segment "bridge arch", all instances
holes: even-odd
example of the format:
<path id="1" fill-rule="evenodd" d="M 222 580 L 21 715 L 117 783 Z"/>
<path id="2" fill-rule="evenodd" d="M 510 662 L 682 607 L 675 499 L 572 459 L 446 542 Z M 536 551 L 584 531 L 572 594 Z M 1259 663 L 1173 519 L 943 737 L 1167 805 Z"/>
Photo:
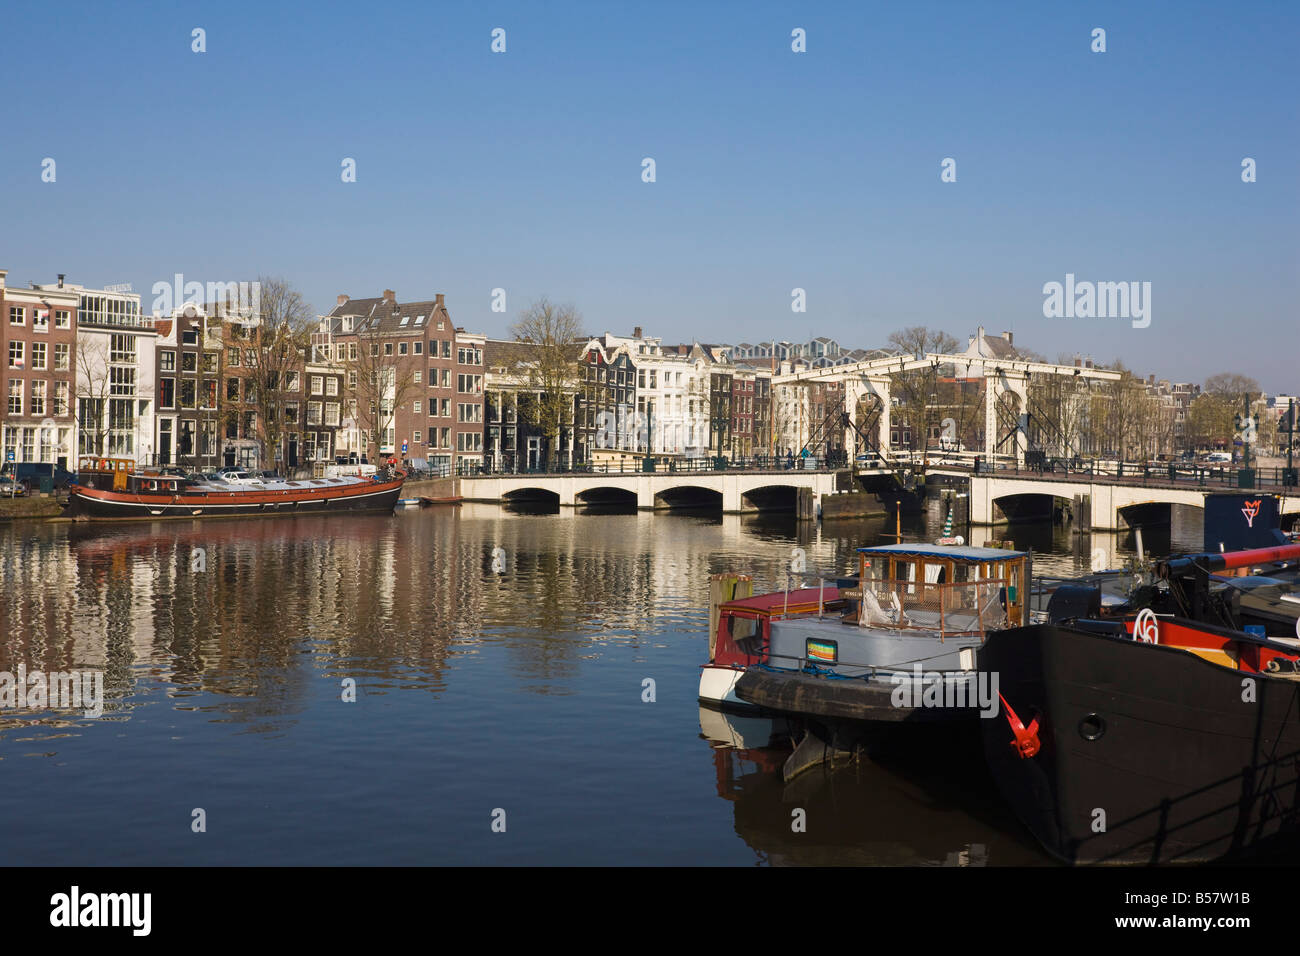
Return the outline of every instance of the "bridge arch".
<path id="1" fill-rule="evenodd" d="M 723 511 L 723 495 L 720 491 L 697 485 L 682 484 L 663 489 L 654 495 L 654 510 Z"/>
<path id="2" fill-rule="evenodd" d="M 524 487 L 510 490 L 501 495 L 501 502 L 510 509 L 537 513 L 558 513 L 560 509 L 561 498 L 558 492 L 538 487 Z"/>
<path id="3" fill-rule="evenodd" d="M 997 497 L 992 500 L 995 520 L 999 515 L 1002 520 L 995 523 L 1022 523 L 1054 520 L 1058 514 L 1067 514 L 1072 501 L 1069 497 L 1042 492 L 1016 492 Z"/>
<path id="4" fill-rule="evenodd" d="M 741 494 L 741 512 L 761 511 L 768 512 L 796 512 L 799 487 L 788 484 L 768 484 L 751 488 Z"/>
<path id="5" fill-rule="evenodd" d="M 575 504 L 601 510 L 635 511 L 639 503 L 637 492 L 631 489 L 617 486 L 596 486 L 575 493 Z"/>

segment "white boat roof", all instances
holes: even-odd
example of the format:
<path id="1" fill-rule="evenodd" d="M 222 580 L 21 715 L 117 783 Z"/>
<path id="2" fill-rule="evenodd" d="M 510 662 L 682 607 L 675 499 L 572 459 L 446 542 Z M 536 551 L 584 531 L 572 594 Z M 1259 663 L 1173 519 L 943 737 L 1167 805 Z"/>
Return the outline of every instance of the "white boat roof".
<path id="1" fill-rule="evenodd" d="M 869 555 L 949 558 L 959 560 L 986 562 L 1005 561 L 1027 556 L 1027 552 L 970 546 L 957 546 L 916 543 L 904 543 L 870 547 L 857 548 L 857 552 Z"/>

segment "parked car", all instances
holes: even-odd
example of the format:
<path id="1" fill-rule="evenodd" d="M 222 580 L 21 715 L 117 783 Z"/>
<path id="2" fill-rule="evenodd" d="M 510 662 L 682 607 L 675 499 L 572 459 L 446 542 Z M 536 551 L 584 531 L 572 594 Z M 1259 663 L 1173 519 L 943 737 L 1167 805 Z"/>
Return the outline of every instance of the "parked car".
<path id="1" fill-rule="evenodd" d="M 254 485 L 263 483 L 262 477 L 241 469 L 224 469 L 218 473 L 219 480 L 230 484 L 247 485 Z"/>
<path id="2" fill-rule="evenodd" d="M 26 495 L 26 488 L 20 483 L 7 476 L 0 476 L 0 498 L 7 497 L 19 497 Z"/>
<path id="3" fill-rule="evenodd" d="M 25 462 L 15 463 L 11 462 L 5 464 L 0 471 L 0 475 L 6 476 L 20 483 L 30 490 L 39 487 L 40 478 L 52 478 L 56 489 L 66 489 L 69 483 L 75 481 L 75 475 L 53 463 Z"/>

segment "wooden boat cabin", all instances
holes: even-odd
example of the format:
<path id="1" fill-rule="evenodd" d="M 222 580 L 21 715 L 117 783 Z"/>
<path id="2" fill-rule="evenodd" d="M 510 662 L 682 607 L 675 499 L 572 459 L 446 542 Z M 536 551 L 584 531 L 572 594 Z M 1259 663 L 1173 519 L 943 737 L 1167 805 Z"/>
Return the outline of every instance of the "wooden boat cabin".
<path id="1" fill-rule="evenodd" d="M 132 459 L 84 457 L 78 461 L 77 483 L 83 487 L 107 491 L 115 491 L 124 492 L 128 490 L 132 471 L 136 468 L 135 463 Z"/>
<path id="2" fill-rule="evenodd" d="M 969 669 L 970 648 L 980 645 L 989 631 L 1025 625 L 1029 555 L 1025 552 L 987 548 L 914 544 L 859 548 L 858 578 L 839 579 L 834 586 L 821 586 L 727 601 L 718 607 L 711 665 L 744 668 L 759 664 L 799 670 L 809 665 L 853 676 L 908 667 L 916 660 L 936 669 Z"/>

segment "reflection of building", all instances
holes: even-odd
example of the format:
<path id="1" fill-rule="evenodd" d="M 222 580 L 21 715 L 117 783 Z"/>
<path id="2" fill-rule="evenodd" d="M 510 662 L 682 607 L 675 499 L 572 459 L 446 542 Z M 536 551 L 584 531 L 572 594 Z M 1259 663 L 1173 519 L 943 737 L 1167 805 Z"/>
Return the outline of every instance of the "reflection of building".
<path id="1" fill-rule="evenodd" d="M 75 386 L 76 332 L 79 297 L 71 287 L 64 289 L 62 276 L 55 286 L 17 289 L 5 285 L 6 272 L 0 269 L 0 352 L 5 362 L 4 409 L 2 414 L 4 461 L 56 463 L 68 468 L 75 451 L 75 421 L 73 399 Z"/>

